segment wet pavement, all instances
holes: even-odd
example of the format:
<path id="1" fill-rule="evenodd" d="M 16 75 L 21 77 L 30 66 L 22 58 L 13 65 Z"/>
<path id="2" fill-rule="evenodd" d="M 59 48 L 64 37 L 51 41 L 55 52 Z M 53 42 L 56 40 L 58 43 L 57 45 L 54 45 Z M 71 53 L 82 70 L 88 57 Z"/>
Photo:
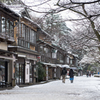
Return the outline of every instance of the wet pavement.
<path id="1" fill-rule="evenodd" d="M 8 90 L 4 90 L 0 91 L 0 100 L 100 100 L 100 78 L 95 77 L 91 76 L 93 77 L 88 77 L 88 78 L 85 76 L 79 76 L 74 78 L 74 83 L 70 83 L 69 78 L 68 80 L 67 78 L 65 83 L 62 83 L 62 80 L 58 80 L 43 84 L 29 86 L 27 87 L 20 87 L 16 86 L 12 89 Z"/>

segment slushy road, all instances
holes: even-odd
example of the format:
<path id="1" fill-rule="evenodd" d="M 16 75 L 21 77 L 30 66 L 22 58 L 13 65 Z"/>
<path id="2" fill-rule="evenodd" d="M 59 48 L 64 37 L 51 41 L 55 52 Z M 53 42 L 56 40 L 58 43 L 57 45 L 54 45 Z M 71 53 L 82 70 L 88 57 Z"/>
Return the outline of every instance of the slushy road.
<path id="1" fill-rule="evenodd" d="M 66 79 L 66 83 L 62 83 L 62 80 L 58 80 L 43 84 L 28 86 L 29 87 L 18 88 L 17 86 L 14 88 L 10 90 L 6 90 L 0 91 L 0 100 L 100 100 L 100 78 L 95 77 L 91 76 L 93 77 L 88 77 L 88 78 L 85 76 L 79 76 L 74 78 L 74 83 L 70 83 L 69 79 Z"/>

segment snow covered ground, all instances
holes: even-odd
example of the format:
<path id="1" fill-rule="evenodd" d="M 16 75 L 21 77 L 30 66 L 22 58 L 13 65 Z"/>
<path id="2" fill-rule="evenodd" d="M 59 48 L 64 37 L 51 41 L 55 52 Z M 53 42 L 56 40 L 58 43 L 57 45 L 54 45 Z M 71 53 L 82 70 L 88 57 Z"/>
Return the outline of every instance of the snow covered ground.
<path id="1" fill-rule="evenodd" d="M 0 91 L 0 100 L 100 100 L 100 78 L 95 77 L 91 76 L 93 77 L 88 77 L 88 78 L 85 76 L 78 76 L 80 77 L 75 77 L 74 82 L 75 83 L 70 83 L 69 79 L 66 79 L 66 83 L 62 83 L 62 81 L 61 80 L 53 81 L 48 83 L 36 85 L 20 88 L 17 86 L 14 88 L 10 90 L 6 90 Z"/>

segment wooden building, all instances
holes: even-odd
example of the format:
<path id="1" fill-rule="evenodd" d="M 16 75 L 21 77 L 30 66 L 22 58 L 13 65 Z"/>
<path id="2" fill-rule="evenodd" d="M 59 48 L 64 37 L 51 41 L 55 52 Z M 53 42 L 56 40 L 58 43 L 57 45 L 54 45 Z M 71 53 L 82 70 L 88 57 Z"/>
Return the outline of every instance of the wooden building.
<path id="1" fill-rule="evenodd" d="M 14 82 L 15 69 L 15 65 L 16 57 L 17 55 L 13 52 L 8 51 L 8 45 L 10 45 L 14 43 L 15 43 L 14 36 L 14 28 L 16 27 L 16 23 L 14 22 L 18 21 L 19 15 L 14 12 L 8 8 L 3 4 L 0 1 L 0 85 L 1 87 L 11 85 L 13 86 L 14 84 L 13 80 Z"/>
<path id="2" fill-rule="evenodd" d="M 15 31 L 15 39 L 16 43 L 13 45 L 9 46 L 9 51 L 11 51 L 16 52 L 18 56 L 17 55 L 16 68 L 16 84 L 35 84 L 37 79 L 36 72 L 36 68 L 37 56 L 39 55 L 36 50 L 36 41 L 39 27 L 37 26 L 39 25 L 33 24 L 35 23 L 26 16 L 20 15 L 24 17 L 18 18 L 20 19 L 19 21 L 19 25 L 16 31 L 16 28 Z M 24 13 L 25 15 L 25 12 Z"/>

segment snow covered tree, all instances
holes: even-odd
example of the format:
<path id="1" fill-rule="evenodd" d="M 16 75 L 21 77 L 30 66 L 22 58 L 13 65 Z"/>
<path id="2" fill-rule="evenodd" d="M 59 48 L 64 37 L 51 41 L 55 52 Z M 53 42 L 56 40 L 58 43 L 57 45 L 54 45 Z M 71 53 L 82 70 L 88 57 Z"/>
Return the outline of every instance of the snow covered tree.
<path id="1" fill-rule="evenodd" d="M 55 41 L 54 39 L 53 43 L 59 46 L 64 48 L 65 49 L 66 48 L 68 44 L 66 43 L 68 43 L 67 40 L 67 36 L 71 37 L 71 29 L 67 27 L 65 22 L 63 21 L 62 17 L 58 14 L 51 13 L 45 17 L 43 25 L 42 25 L 44 30 L 48 33 L 53 37 L 54 37 Z"/>

